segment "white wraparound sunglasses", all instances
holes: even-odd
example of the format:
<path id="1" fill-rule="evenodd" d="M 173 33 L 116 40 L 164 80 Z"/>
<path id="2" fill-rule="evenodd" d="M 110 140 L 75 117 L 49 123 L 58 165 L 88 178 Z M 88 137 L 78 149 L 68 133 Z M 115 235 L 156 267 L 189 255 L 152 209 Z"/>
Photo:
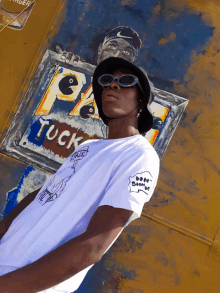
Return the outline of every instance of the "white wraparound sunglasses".
<path id="1" fill-rule="evenodd" d="M 103 87 L 109 86 L 110 84 L 116 80 L 121 87 L 131 87 L 135 85 L 137 83 L 142 91 L 143 93 L 143 90 L 139 82 L 138 77 L 135 76 L 130 74 L 126 74 L 119 77 L 114 77 L 113 75 L 109 74 L 102 74 L 98 79 L 98 83 Z"/>

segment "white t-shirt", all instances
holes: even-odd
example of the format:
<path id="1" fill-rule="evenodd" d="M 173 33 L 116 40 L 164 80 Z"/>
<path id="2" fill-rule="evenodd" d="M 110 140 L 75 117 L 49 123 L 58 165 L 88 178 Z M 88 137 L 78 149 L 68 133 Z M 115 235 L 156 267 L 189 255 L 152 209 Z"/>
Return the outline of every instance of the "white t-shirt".
<path id="1" fill-rule="evenodd" d="M 144 204 L 150 200 L 157 182 L 159 171 L 159 158 L 156 152 L 149 142 L 141 134 L 130 137 L 104 140 L 100 139 L 88 140 L 82 143 L 66 160 L 56 173 L 51 176 L 45 183 L 34 200 L 17 216 L 0 242 L 0 276 L 32 263 L 69 240 L 85 232 L 92 216 L 99 206 L 108 205 L 133 211 L 132 215 L 126 223 L 125 227 L 133 220 L 140 217 Z M 40 292 L 72 292 L 78 289 L 88 271 L 93 265 L 91 265 L 74 276 L 54 287 Z M 105 252 L 109 249 L 118 237 L 118 235 Z"/>

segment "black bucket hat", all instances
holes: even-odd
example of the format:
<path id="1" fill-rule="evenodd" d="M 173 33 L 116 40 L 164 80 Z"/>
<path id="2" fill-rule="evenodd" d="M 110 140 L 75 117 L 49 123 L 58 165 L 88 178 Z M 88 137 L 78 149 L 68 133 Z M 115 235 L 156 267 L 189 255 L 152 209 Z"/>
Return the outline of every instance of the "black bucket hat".
<path id="1" fill-rule="evenodd" d="M 147 107 L 143 109 L 138 119 L 138 130 L 141 134 L 146 132 L 150 130 L 153 126 L 153 115 L 150 109 L 149 105 L 153 102 L 155 94 L 154 89 L 153 83 L 149 79 L 147 74 L 145 70 L 124 59 L 116 57 L 110 57 L 101 62 L 96 68 L 93 75 L 93 80 L 92 82 L 94 97 L 98 108 L 99 116 L 107 126 L 111 118 L 109 118 L 103 113 L 102 104 L 102 92 L 103 88 L 98 82 L 98 78 L 103 74 L 107 73 L 111 74 L 119 68 L 123 68 L 128 69 L 136 76 L 137 76 L 142 88 L 144 93 L 141 95 L 140 100 L 144 100 L 147 101 Z"/>

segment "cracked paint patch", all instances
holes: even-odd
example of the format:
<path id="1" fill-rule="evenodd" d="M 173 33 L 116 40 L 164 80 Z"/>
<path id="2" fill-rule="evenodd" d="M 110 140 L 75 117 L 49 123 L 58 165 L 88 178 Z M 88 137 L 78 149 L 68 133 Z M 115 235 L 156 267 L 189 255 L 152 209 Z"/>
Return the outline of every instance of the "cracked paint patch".
<path id="1" fill-rule="evenodd" d="M 6 199 L 6 207 L 4 215 L 4 218 L 18 203 L 17 198 L 24 180 L 29 174 L 31 172 L 35 169 L 34 168 L 29 166 L 25 171 L 17 187 L 12 190 L 8 192 Z"/>

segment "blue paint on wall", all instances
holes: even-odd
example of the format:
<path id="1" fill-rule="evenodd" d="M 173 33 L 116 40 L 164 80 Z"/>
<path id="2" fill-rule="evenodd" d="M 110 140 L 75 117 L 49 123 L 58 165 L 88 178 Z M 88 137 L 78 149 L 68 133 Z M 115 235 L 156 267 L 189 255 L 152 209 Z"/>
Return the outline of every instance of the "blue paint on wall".
<path id="1" fill-rule="evenodd" d="M 187 70 L 191 63 L 191 55 L 193 50 L 198 53 L 204 53 L 204 49 L 213 33 L 215 29 L 204 22 L 201 15 L 193 13 L 186 7 L 176 7 L 175 16 L 168 18 L 163 11 L 154 16 L 153 11 L 159 2 L 163 5 L 163 1 L 154 0 L 148 1 L 137 0 L 134 5 L 121 5 L 121 1 L 109 0 L 104 0 L 100 2 L 95 0 L 91 1 L 79 1 L 73 2 L 69 0 L 66 7 L 66 20 L 61 26 L 60 30 L 55 36 L 53 41 L 62 44 L 67 51 L 72 51 L 83 59 L 92 64 L 96 65 L 98 46 L 103 40 L 108 31 L 120 25 L 130 26 L 138 32 L 143 42 L 143 46 L 140 51 L 136 65 L 144 67 L 148 71 L 150 76 L 154 76 L 166 81 L 172 79 L 178 80 L 182 83 Z M 159 46 L 159 41 L 163 38 L 169 36 L 171 32 L 176 34 L 176 39 Z M 168 87 L 162 83 L 158 84 L 155 81 L 155 86 L 168 91 Z"/>
<path id="2" fill-rule="evenodd" d="M 18 204 L 17 198 L 22 186 L 24 178 L 26 178 L 29 174 L 31 172 L 35 170 L 33 167 L 29 166 L 28 166 L 25 171 L 17 187 L 18 188 L 16 188 L 9 192 L 8 193 L 6 202 L 6 206 L 5 210 L 4 217 Z"/>
<path id="3" fill-rule="evenodd" d="M 104 262 L 105 261 L 101 260 L 93 266 L 88 272 L 86 276 L 80 286 L 74 293 L 85 293 L 83 292 L 90 293 L 94 293 L 98 292 L 99 285 L 103 283 L 103 278 L 102 278 L 104 266 Z"/>

